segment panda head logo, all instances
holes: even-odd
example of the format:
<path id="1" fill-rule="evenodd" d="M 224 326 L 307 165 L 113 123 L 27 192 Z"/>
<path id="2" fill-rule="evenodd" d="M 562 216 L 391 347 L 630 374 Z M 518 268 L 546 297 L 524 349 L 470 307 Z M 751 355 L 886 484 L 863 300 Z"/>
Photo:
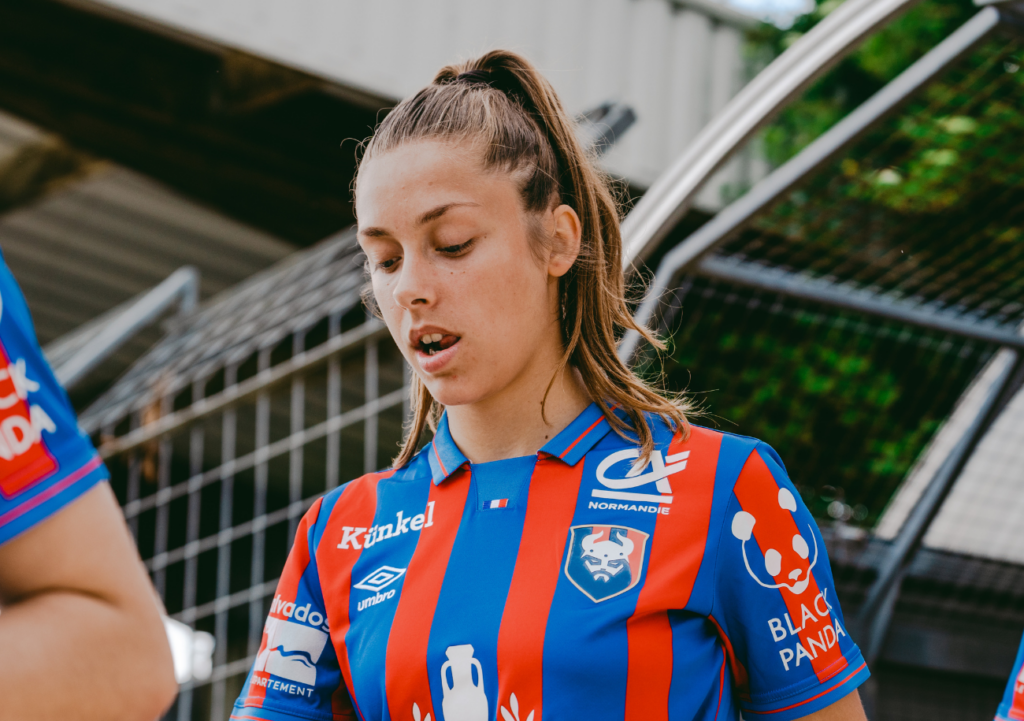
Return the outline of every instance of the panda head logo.
<path id="1" fill-rule="evenodd" d="M 789 539 L 789 543 L 779 548 L 769 547 L 764 552 L 764 570 L 774 583 L 765 582 L 753 569 L 746 552 L 746 542 L 751 538 L 757 519 L 751 513 L 741 510 L 734 515 L 731 528 L 733 535 L 740 540 L 743 559 L 749 574 L 762 587 L 773 589 L 785 588 L 797 595 L 802 594 L 809 586 L 812 570 L 818 561 L 818 550 L 815 536 L 812 529 L 808 525 L 809 535 L 814 548 L 813 560 L 809 560 L 811 555 L 809 546 L 804 536 L 798 532 Z M 787 488 L 779 488 L 778 500 L 779 508 L 793 514 L 797 509 L 796 499 Z"/>

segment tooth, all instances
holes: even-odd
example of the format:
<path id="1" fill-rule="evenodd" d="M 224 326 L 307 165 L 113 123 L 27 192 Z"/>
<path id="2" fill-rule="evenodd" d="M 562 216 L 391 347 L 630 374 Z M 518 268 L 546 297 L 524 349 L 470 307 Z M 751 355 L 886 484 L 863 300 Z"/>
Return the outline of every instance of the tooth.
<path id="1" fill-rule="evenodd" d="M 434 343 L 438 343 L 443 338 L 443 334 L 437 333 L 432 335 L 432 342 Z"/>

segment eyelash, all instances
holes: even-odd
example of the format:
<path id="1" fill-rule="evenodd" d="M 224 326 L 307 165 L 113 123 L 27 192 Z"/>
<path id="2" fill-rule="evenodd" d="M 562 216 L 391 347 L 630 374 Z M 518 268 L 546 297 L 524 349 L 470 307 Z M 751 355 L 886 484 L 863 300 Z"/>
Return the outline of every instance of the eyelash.
<path id="1" fill-rule="evenodd" d="M 441 253 L 449 257 L 457 257 L 462 254 L 474 244 L 476 239 L 472 238 L 463 243 L 447 246 L 436 249 Z M 377 263 L 377 268 L 385 272 L 390 271 L 399 259 L 397 258 L 391 258 Z"/>
<path id="2" fill-rule="evenodd" d="M 472 238 L 462 243 L 438 248 L 438 251 L 450 257 L 455 257 L 459 255 L 474 244 L 476 239 Z"/>

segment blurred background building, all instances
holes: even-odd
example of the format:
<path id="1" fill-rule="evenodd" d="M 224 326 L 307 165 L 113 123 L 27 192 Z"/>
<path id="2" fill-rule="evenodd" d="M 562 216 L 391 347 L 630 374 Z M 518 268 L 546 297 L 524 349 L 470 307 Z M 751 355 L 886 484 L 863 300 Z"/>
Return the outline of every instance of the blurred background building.
<path id="1" fill-rule="evenodd" d="M 359 303 L 363 267 L 353 236 L 349 191 L 356 145 L 396 101 L 427 82 L 440 66 L 502 45 L 523 52 L 549 76 L 573 114 L 590 113 L 582 130 L 609 143 L 601 159 L 637 207 L 629 222 L 639 268 L 663 301 L 648 318 L 673 340 L 670 355 L 655 360 L 641 347 L 632 358 L 642 369 L 664 368 L 670 386 L 702 393 L 708 413 L 702 423 L 766 439 L 777 448 L 826 535 L 844 608 L 874 662 L 876 684 L 866 691 L 873 719 L 989 719 L 993 714 L 1024 624 L 1024 483 L 1019 452 L 1024 408 L 1018 327 L 1024 319 L 1024 169 L 1019 151 L 1024 61 L 1015 2 L 980 11 L 967 0 L 830 0 L 779 29 L 731 6 L 704 0 L 281 2 L 261 0 L 9 0 L 0 6 L 0 248 L 28 297 L 42 343 L 111 469 L 114 487 L 174 626 L 182 694 L 170 718 L 226 719 L 259 644 L 264 619 L 298 519 L 318 494 L 389 462 L 401 437 L 407 370 L 387 334 Z M 780 18 L 780 2 L 760 13 Z"/>

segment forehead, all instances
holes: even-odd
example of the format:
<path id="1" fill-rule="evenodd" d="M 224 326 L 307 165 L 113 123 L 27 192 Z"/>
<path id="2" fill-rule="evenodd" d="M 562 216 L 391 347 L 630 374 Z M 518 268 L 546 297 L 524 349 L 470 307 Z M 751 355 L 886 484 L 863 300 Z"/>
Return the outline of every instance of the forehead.
<path id="1" fill-rule="evenodd" d="M 401 222 L 443 204 L 454 203 L 469 203 L 489 206 L 518 196 L 515 184 L 508 174 L 486 170 L 483 165 L 481 151 L 469 142 L 455 143 L 436 140 L 421 140 L 403 144 L 398 147 L 367 159 L 360 168 L 356 192 L 357 223 L 362 227 Z"/>

